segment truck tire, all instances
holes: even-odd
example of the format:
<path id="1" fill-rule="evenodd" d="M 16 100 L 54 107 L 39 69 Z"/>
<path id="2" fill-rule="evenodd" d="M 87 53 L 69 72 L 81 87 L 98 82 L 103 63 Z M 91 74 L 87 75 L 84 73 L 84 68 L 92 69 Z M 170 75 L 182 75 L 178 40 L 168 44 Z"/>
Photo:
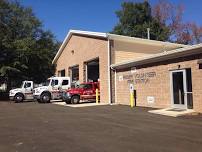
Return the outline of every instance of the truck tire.
<path id="1" fill-rule="evenodd" d="M 78 104 L 80 100 L 80 97 L 76 95 L 77 96 L 73 96 L 71 99 L 71 103 L 74 104 Z"/>
<path id="2" fill-rule="evenodd" d="M 23 102 L 24 98 L 24 95 L 20 93 L 19 93 L 15 95 L 14 100 L 16 103 Z"/>
<path id="3" fill-rule="evenodd" d="M 46 92 L 44 94 L 43 92 L 41 96 L 40 97 L 40 102 L 43 103 L 50 103 L 50 99 L 51 99 L 50 93 Z"/>
<path id="4" fill-rule="evenodd" d="M 70 101 L 65 101 L 66 104 L 70 104 L 72 102 Z M 63 101 L 64 101 L 64 100 L 63 99 Z"/>

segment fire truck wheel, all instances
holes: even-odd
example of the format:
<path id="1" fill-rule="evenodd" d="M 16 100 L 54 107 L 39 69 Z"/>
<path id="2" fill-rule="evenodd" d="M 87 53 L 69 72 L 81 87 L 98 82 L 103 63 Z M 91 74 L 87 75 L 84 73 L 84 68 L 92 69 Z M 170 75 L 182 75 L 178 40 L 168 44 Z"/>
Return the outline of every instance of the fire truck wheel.
<path id="1" fill-rule="evenodd" d="M 71 101 L 65 101 L 66 104 L 71 104 Z"/>
<path id="2" fill-rule="evenodd" d="M 22 102 L 24 98 L 23 94 L 19 93 L 15 95 L 14 100 L 16 103 Z"/>
<path id="3" fill-rule="evenodd" d="M 41 102 L 44 103 L 49 103 L 51 98 L 49 93 L 46 92 L 42 94 L 40 98 Z"/>
<path id="4" fill-rule="evenodd" d="M 71 99 L 71 103 L 74 104 L 78 104 L 80 100 L 80 97 L 78 96 L 73 96 Z"/>

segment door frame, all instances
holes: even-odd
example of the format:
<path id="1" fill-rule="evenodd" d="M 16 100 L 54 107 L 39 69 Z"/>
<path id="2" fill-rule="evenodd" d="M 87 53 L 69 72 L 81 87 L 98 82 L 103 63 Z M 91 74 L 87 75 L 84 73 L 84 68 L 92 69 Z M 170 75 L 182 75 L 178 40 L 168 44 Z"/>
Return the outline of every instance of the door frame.
<path id="1" fill-rule="evenodd" d="M 171 96 L 171 107 L 174 108 L 184 109 L 188 109 L 187 100 L 187 82 L 186 73 L 186 69 L 179 69 L 181 70 L 176 70 L 170 71 L 170 80 Z M 173 73 L 177 73 L 178 72 L 182 72 L 183 74 L 183 81 L 184 97 L 184 105 L 180 104 L 174 104 L 174 99 L 173 84 Z"/>

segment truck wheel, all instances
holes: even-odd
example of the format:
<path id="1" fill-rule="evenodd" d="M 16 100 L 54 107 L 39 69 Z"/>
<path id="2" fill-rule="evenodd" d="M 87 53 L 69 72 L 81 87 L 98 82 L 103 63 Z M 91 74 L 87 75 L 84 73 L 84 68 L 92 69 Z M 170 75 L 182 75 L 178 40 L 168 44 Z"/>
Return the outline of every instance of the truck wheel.
<path id="1" fill-rule="evenodd" d="M 78 104 L 80 100 L 80 97 L 78 96 L 73 96 L 71 99 L 71 103 L 74 104 Z"/>
<path id="2" fill-rule="evenodd" d="M 66 104 L 70 104 L 72 102 L 70 101 L 65 101 Z"/>
<path id="3" fill-rule="evenodd" d="M 21 102 L 25 99 L 24 98 L 23 94 L 16 94 L 14 98 L 14 101 L 17 103 Z"/>
<path id="4" fill-rule="evenodd" d="M 49 93 L 43 93 L 40 97 L 40 101 L 44 103 L 49 103 L 51 98 Z"/>

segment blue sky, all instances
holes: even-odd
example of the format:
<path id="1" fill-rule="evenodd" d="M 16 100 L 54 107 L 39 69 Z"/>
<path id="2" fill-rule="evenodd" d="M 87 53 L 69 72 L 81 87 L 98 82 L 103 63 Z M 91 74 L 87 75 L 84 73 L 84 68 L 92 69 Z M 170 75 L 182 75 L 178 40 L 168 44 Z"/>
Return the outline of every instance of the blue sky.
<path id="1" fill-rule="evenodd" d="M 67 33 L 69 29 L 86 30 L 101 32 L 107 32 L 111 31 L 114 26 L 118 21 L 114 11 L 121 9 L 121 3 L 125 0 L 20 0 L 24 6 L 31 6 L 35 14 L 43 23 L 45 29 L 51 30 L 59 41 L 63 41 L 63 40 Z M 202 1 L 198 0 L 194 2 L 190 0 L 170 0 L 172 3 L 177 4 L 181 3 L 185 5 L 184 20 L 187 21 L 194 21 L 199 24 L 202 24 Z M 159 1 L 157 0 L 150 0 L 151 4 L 153 5 Z M 141 0 L 132 0 L 135 1 L 143 1 Z"/>

